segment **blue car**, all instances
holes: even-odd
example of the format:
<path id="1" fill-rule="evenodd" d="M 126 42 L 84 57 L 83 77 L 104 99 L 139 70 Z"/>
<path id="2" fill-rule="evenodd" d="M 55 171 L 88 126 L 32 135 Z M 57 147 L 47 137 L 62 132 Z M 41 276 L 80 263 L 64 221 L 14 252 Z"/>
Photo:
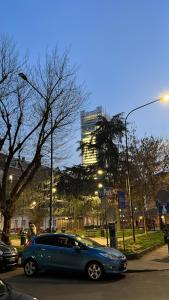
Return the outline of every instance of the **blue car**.
<path id="1" fill-rule="evenodd" d="M 91 280 L 100 280 L 105 273 L 110 274 L 116 274 L 124 272 L 127 270 L 127 263 L 126 256 L 119 251 L 113 248 L 104 247 L 97 243 L 89 239 L 74 235 L 60 233 L 62 234 L 46 234 L 37 236 L 32 238 L 26 247 L 23 253 L 22 258 L 22 264 L 24 268 L 25 275 L 30 277 L 35 275 L 38 271 L 53 270 L 72 271 L 85 272 Z"/>

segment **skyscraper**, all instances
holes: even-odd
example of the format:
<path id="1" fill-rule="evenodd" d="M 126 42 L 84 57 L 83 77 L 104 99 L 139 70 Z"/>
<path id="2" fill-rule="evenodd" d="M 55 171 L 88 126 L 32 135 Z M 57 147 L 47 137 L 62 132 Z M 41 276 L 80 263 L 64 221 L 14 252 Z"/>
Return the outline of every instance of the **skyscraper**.
<path id="1" fill-rule="evenodd" d="M 91 140 L 91 136 L 92 132 L 96 129 L 96 124 L 99 119 L 99 116 L 103 115 L 103 111 L 101 106 L 97 106 L 95 110 L 87 112 L 86 111 L 82 111 L 81 114 L 81 141 L 84 143 L 89 143 Z M 96 151 L 90 150 L 85 147 L 84 150 L 84 152 L 82 156 L 82 164 L 85 166 L 89 165 L 94 164 L 97 162 L 97 155 Z M 93 143 L 95 142 L 95 138 L 94 136 L 92 141 Z"/>

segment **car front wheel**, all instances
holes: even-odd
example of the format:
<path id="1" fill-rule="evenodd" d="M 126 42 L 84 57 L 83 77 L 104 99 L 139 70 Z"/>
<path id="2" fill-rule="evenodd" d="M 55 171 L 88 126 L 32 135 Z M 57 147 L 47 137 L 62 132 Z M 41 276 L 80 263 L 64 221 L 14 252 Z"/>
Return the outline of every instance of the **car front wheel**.
<path id="1" fill-rule="evenodd" d="M 94 281 L 100 280 L 103 276 L 104 271 L 102 265 L 100 263 L 96 262 L 90 262 L 87 266 L 86 270 L 87 272 L 88 278 L 92 280 L 96 280 Z"/>
<path id="2" fill-rule="evenodd" d="M 24 267 L 24 272 L 26 276 L 31 277 L 35 275 L 37 273 L 38 269 L 37 263 L 32 259 L 29 259 L 25 262 Z"/>

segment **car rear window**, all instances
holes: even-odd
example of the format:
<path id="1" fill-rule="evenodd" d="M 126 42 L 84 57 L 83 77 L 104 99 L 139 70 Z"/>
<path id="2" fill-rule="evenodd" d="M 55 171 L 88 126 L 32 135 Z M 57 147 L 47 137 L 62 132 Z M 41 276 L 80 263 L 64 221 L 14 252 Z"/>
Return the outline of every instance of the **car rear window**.
<path id="1" fill-rule="evenodd" d="M 40 236 L 42 237 L 38 237 L 35 239 L 35 243 L 37 244 L 52 245 L 56 245 L 56 237 L 54 236 Z"/>
<path id="2" fill-rule="evenodd" d="M 69 248 L 75 246 L 77 242 L 75 242 L 75 240 L 65 236 L 59 235 L 61 236 L 41 236 L 36 238 L 35 241 L 36 244 L 51 245 L 61 247 L 65 247 Z"/>

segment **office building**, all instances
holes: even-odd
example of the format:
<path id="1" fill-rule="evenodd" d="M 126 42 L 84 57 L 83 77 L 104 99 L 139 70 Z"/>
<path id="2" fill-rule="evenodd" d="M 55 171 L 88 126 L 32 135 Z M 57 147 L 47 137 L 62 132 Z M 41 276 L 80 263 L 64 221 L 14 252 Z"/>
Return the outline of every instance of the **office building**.
<path id="1" fill-rule="evenodd" d="M 81 141 L 84 143 L 90 143 L 92 134 L 92 133 L 96 128 L 96 124 L 99 119 L 99 116 L 103 115 L 103 111 L 101 106 L 98 106 L 95 110 L 87 112 L 86 111 L 82 111 L 81 114 Z M 84 151 L 82 157 L 82 164 L 85 166 L 91 165 L 96 163 L 97 161 L 97 155 L 96 151 L 90 150 L 86 147 L 84 147 Z M 95 137 L 92 137 L 93 138 L 92 143 L 96 142 L 95 141 Z"/>

